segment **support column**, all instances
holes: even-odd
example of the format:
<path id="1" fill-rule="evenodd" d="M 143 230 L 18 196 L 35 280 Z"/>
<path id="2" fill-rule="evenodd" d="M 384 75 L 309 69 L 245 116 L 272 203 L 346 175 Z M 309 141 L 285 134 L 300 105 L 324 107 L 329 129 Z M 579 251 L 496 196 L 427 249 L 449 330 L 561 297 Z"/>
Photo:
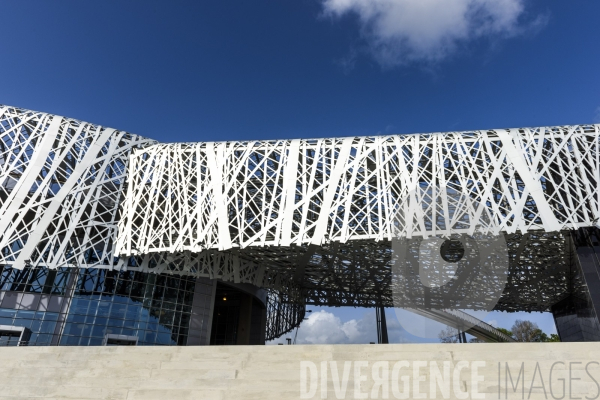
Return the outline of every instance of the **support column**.
<path id="1" fill-rule="evenodd" d="M 240 308 L 238 325 L 237 340 L 236 344 L 241 345 L 249 345 L 250 343 L 251 326 L 252 308 L 252 302 L 253 300 L 251 295 L 244 293 L 240 293 Z"/>
<path id="2" fill-rule="evenodd" d="M 385 307 L 376 307 L 377 330 L 378 340 L 378 344 L 389 344 L 388 336 L 386 320 L 385 311 Z"/>
<path id="3" fill-rule="evenodd" d="M 192 306 L 192 312 L 190 320 L 190 325 L 188 333 L 187 345 L 209 345 L 211 332 L 214 304 L 215 302 L 216 288 L 217 281 L 206 278 L 196 278 L 195 288 Z"/>

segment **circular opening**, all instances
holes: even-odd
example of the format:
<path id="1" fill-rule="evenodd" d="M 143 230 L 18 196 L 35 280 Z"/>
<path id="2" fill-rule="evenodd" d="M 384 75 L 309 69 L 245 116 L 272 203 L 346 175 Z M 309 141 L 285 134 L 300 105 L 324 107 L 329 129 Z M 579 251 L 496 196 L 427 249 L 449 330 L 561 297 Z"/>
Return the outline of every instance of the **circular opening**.
<path id="1" fill-rule="evenodd" d="M 452 239 L 446 239 L 442 244 L 440 248 L 440 254 L 443 259 L 448 262 L 454 263 L 459 261 L 463 258 L 465 251 L 463 244 L 460 240 Z"/>

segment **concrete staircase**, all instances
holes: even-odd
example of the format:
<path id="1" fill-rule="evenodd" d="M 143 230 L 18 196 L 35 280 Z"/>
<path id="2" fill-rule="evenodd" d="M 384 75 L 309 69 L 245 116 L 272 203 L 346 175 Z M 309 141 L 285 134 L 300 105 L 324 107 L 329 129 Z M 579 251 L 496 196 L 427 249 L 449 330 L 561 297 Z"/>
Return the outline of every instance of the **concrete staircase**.
<path id="1" fill-rule="evenodd" d="M 363 398 L 384 398 L 383 386 L 388 386 L 388 398 L 395 398 L 390 382 L 394 381 L 394 365 L 401 361 L 405 362 L 395 378 L 399 391 L 403 391 L 404 380 L 408 380 L 409 399 L 418 397 L 415 386 L 424 398 L 430 398 L 433 361 L 443 376 L 445 364 L 449 367 L 449 393 L 446 397 L 434 379 L 434 398 L 460 398 L 462 392 L 473 396 L 473 370 L 477 365 L 478 393 L 489 399 L 498 399 L 498 390 L 504 400 L 506 387 L 508 398 L 526 398 L 532 385 L 531 399 L 545 398 L 540 381 L 544 381 L 546 394 L 550 399 L 549 384 L 553 389 L 555 398 L 561 395 L 561 382 L 567 382 L 566 398 L 570 387 L 573 397 L 593 397 L 599 392 L 593 378 L 600 383 L 600 343 L 490 343 L 486 344 L 424 344 L 247 346 L 181 347 L 22 347 L 0 348 L 0 399 L 52 398 L 64 399 L 287 399 L 312 398 L 354 398 L 364 392 Z M 523 377 L 515 394 L 505 381 L 507 364 L 514 382 L 523 366 Z M 335 384 L 340 385 L 345 366 L 348 372 L 345 396 L 339 386 L 337 396 Z M 373 386 L 384 374 L 386 369 L 389 376 L 385 383 L 372 393 Z M 569 362 L 581 362 L 572 366 L 571 377 L 580 379 L 569 381 Z M 301 391 L 302 370 L 307 378 L 305 390 Z M 319 382 L 326 364 L 326 386 Z M 335 362 L 337 373 L 333 375 L 331 362 Z M 312 381 L 314 393 L 310 392 Z"/>

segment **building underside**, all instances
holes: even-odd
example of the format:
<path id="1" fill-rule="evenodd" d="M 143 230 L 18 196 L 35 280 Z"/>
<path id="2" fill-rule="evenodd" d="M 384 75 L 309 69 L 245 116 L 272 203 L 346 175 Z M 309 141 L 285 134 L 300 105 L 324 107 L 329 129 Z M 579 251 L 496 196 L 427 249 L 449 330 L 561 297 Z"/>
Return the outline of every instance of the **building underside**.
<path id="1" fill-rule="evenodd" d="M 101 344 L 106 342 L 152 344 L 256 344 L 279 337 L 301 324 L 307 305 L 417 308 L 430 315 L 450 309 L 552 312 L 562 341 L 600 340 L 600 328 L 596 311 L 600 305 L 599 231 L 600 209 L 598 194 L 600 128 L 596 125 L 349 138 L 247 142 L 163 144 L 124 132 L 58 116 L 0 105 L 0 339 L 33 336 L 32 344 Z M 422 289 L 423 276 L 410 269 L 424 261 L 422 249 L 439 239 L 441 257 L 456 268 L 456 276 L 443 285 L 451 290 Z M 489 253 L 490 236 L 499 238 L 503 245 Z M 398 242 L 404 258 L 398 260 Z"/>

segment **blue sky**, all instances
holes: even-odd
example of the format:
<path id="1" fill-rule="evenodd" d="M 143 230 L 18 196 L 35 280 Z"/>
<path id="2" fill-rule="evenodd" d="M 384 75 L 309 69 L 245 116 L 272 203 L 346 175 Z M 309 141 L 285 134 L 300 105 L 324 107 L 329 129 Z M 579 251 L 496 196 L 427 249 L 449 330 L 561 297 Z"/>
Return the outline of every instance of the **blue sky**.
<path id="1" fill-rule="evenodd" d="M 403 64 L 382 64 L 372 49 L 387 38 L 373 27 L 378 20 L 362 22 L 360 12 L 346 9 L 336 13 L 332 2 L 317 0 L 283 1 L 156 1 L 152 0 L 104 1 L 59 0 L 53 1 L 2 1 L 0 74 L 3 78 L 0 94 L 1 103 L 50 112 L 114 127 L 165 141 L 197 141 L 342 136 L 382 133 L 405 133 L 581 123 L 593 122 L 600 103 L 600 56 L 598 16 L 600 11 L 599 1 L 507 0 L 451 0 L 447 4 L 514 2 L 524 7 L 514 27 L 485 34 L 472 33 L 453 42 L 452 29 L 444 30 L 448 22 L 461 26 L 465 21 L 441 21 L 438 14 L 417 21 L 426 28 L 424 34 L 446 38 L 447 57 L 438 60 L 410 59 L 411 50 Z M 388 48 L 402 48 L 390 40 Z M 394 0 L 373 0 L 384 5 Z M 346 0 L 358 4 L 372 0 Z"/>
<path id="2" fill-rule="evenodd" d="M 0 65 L 0 103 L 54 113 L 133 132 L 165 142 L 241 140 L 407 133 L 600 122 L 600 44 L 600 2 L 592 0 L 353 0 L 244 1 L 66 0 L 53 1 L 6 0 L 2 2 Z M 340 323 L 363 320 L 368 310 L 326 310 L 339 317 Z M 549 316 L 527 315 L 551 331 Z M 493 317 L 509 328 L 515 317 Z"/>

